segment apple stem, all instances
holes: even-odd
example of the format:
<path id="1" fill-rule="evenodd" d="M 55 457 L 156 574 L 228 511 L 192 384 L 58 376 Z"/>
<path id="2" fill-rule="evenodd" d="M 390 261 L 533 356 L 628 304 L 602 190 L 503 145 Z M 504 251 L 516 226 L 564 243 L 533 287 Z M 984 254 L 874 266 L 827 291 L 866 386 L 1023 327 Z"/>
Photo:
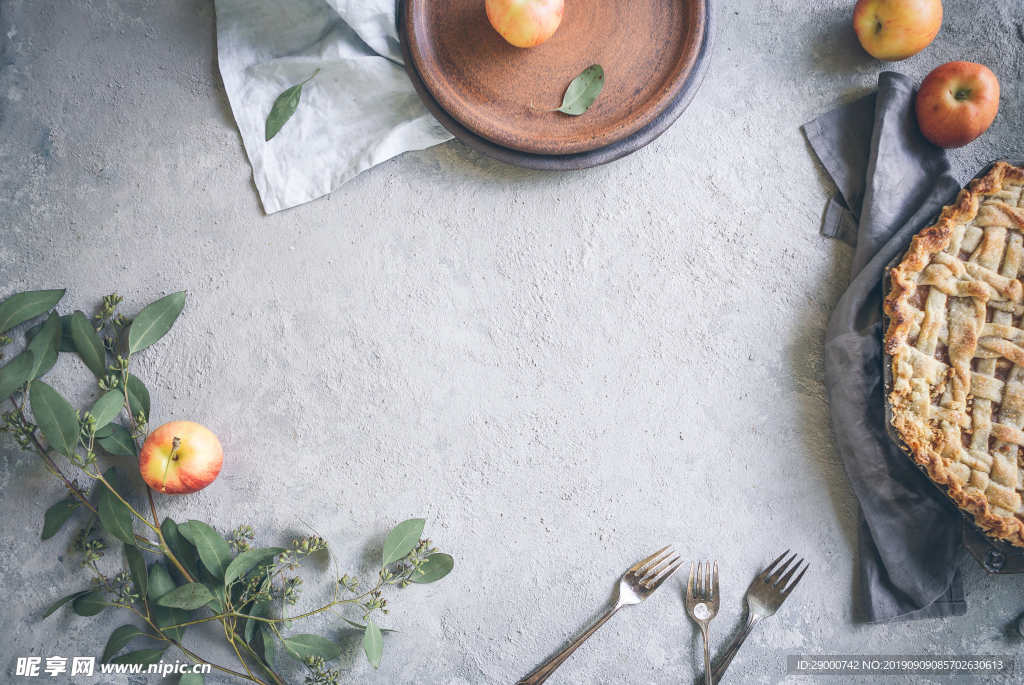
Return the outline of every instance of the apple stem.
<path id="1" fill-rule="evenodd" d="M 161 486 L 161 491 L 164 491 L 166 486 L 166 481 L 168 474 L 170 465 L 172 461 L 177 461 L 177 454 L 180 444 L 180 438 L 174 436 L 172 443 L 172 450 L 167 460 Z"/>
<path id="2" fill-rule="evenodd" d="M 967 99 L 970 95 L 973 89 L 962 89 L 955 92 L 954 97 L 956 100 L 961 101 Z"/>

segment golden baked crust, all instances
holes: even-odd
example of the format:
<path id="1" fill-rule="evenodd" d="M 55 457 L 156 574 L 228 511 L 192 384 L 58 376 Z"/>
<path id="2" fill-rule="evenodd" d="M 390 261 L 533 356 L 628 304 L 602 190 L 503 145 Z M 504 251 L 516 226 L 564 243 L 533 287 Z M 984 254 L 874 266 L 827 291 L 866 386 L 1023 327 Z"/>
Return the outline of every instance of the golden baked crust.
<path id="1" fill-rule="evenodd" d="M 1024 548 L 1024 450 L 1024 329 L 1024 288 L 1019 280 L 1024 262 L 1024 169 L 999 162 L 984 177 L 973 180 L 941 214 L 936 223 L 917 233 L 899 266 L 891 270 L 891 290 L 883 305 L 890 322 L 884 341 L 885 351 L 892 356 L 893 387 L 889 396 L 893 424 L 914 458 L 961 508 L 972 513 L 978 525 L 990 535 Z"/>

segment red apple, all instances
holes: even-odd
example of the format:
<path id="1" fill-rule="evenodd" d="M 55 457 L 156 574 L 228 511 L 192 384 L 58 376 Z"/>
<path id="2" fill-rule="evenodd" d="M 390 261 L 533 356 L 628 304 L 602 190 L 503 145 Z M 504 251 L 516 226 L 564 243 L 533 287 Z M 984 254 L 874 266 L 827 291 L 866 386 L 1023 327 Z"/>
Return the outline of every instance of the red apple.
<path id="1" fill-rule="evenodd" d="M 189 494 L 205 488 L 217 477 L 221 469 L 223 458 L 222 446 L 214 433 L 200 424 L 187 421 L 177 421 L 162 425 L 147 437 L 140 454 L 139 464 L 142 477 L 151 488 L 167 494 Z"/>
<path id="2" fill-rule="evenodd" d="M 920 128 L 925 137 L 934 144 L 948 149 L 961 147 L 976 139 L 989 128 L 998 111 L 1000 92 L 999 82 L 993 72 L 984 65 L 968 62 L 958 61 L 941 65 L 925 77 L 916 96 L 915 109 Z"/>
<path id="3" fill-rule="evenodd" d="M 564 8 L 564 0 L 485 0 L 486 13 L 491 24 L 503 38 L 516 47 L 527 48 L 541 44 L 553 35 L 562 20 Z"/>
<path id="4" fill-rule="evenodd" d="M 854 29 L 861 44 L 867 52 L 877 59 L 885 61 L 899 61 L 913 56 L 929 45 L 940 30 L 943 13 L 941 0 L 858 0 L 854 8 L 853 19 Z"/>

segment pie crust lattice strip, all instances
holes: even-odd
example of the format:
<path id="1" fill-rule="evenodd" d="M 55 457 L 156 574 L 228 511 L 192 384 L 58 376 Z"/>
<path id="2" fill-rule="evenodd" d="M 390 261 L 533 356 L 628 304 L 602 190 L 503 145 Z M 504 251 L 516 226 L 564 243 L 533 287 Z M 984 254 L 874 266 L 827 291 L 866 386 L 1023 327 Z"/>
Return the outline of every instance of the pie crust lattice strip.
<path id="1" fill-rule="evenodd" d="M 892 391 L 889 396 L 893 425 L 917 463 L 923 467 L 932 480 L 946 487 L 947 494 L 990 536 L 1024 548 L 1024 449 L 1024 289 L 1020 281 L 1024 258 L 1024 169 L 998 161 L 986 175 L 976 179 L 960 192 L 954 204 L 944 208 L 935 224 L 918 232 L 898 267 L 891 270 L 891 290 L 883 305 L 891 321 L 885 336 L 885 350 L 892 358 Z"/>

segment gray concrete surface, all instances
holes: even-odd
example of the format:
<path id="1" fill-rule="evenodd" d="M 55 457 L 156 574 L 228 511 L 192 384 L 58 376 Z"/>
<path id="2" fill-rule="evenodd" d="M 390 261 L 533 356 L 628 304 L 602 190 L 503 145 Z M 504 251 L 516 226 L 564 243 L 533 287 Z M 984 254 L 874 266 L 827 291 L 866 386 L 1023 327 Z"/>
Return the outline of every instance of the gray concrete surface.
<path id="1" fill-rule="evenodd" d="M 361 640 L 331 620 L 311 625 L 344 646 L 345 682 L 447 684 L 514 683 L 605 607 L 620 571 L 648 552 L 673 542 L 686 559 L 720 558 L 724 606 L 711 631 L 718 652 L 741 622 L 741 593 L 762 565 L 790 546 L 810 559 L 814 567 L 782 612 L 757 630 L 732 667 L 729 683 L 812 682 L 784 675 L 786 653 L 1021 653 L 1013 623 L 1024 610 L 1021 577 L 987 577 L 972 562 L 965 565 L 970 613 L 960 618 L 866 626 L 856 612 L 856 505 L 832 437 L 823 385 L 822 344 L 827 319 L 846 282 L 852 250 L 817 234 L 831 186 L 797 127 L 814 116 L 870 90 L 882 66 L 861 51 L 850 28 L 851 0 L 721 1 L 718 46 L 705 86 L 679 122 L 646 150 L 604 168 L 561 174 L 521 171 L 482 158 L 456 142 L 400 157 L 363 174 L 324 200 L 264 217 L 217 70 L 212 3 L 206 0 L 1 1 L 0 22 L 0 297 L 24 289 L 68 287 L 61 311 L 90 310 L 111 290 L 126 295 L 128 314 L 165 293 L 187 288 L 188 306 L 172 335 L 143 354 L 138 372 L 154 395 L 154 422 L 197 419 L 218 433 L 227 452 L 223 474 L 198 495 L 159 501 L 167 515 L 211 520 L 224 532 L 243 522 L 257 527 L 261 545 L 286 542 L 308 522 L 333 541 L 344 571 L 368 570 L 392 523 L 425 515 L 430 536 L 457 559 L 457 570 L 441 584 L 393 593 L 383 665 L 375 673 L 361 656 Z M 62 612 L 42 621 L 43 607 L 86 581 L 65 551 L 71 532 L 40 544 L 41 514 L 62 492 L 37 461 L 4 438 L 0 471 L 0 669 L 12 683 L 17 656 L 99 654 L 109 632 L 127 620 L 112 610 L 90 621 Z M 1024 63 L 1023 3 L 947 1 L 944 28 L 931 48 L 894 68 L 920 78 L 941 62 L 960 58 L 987 63 L 1002 81 L 1002 108 L 990 133 L 952 156 L 963 179 L 992 158 L 1024 154 L 1021 74 Z M 690 683 L 701 669 L 698 633 L 684 616 L 681 580 L 613 619 L 550 683 Z M 88 372 L 69 356 L 49 376 L 55 387 L 89 406 Z M 313 567 L 307 574 L 305 607 L 328 591 L 329 569 Z M 207 635 L 193 630 L 187 643 L 207 653 Z M 109 676 L 88 683 L 154 682 Z M 889 678 L 886 683 L 951 681 Z"/>

